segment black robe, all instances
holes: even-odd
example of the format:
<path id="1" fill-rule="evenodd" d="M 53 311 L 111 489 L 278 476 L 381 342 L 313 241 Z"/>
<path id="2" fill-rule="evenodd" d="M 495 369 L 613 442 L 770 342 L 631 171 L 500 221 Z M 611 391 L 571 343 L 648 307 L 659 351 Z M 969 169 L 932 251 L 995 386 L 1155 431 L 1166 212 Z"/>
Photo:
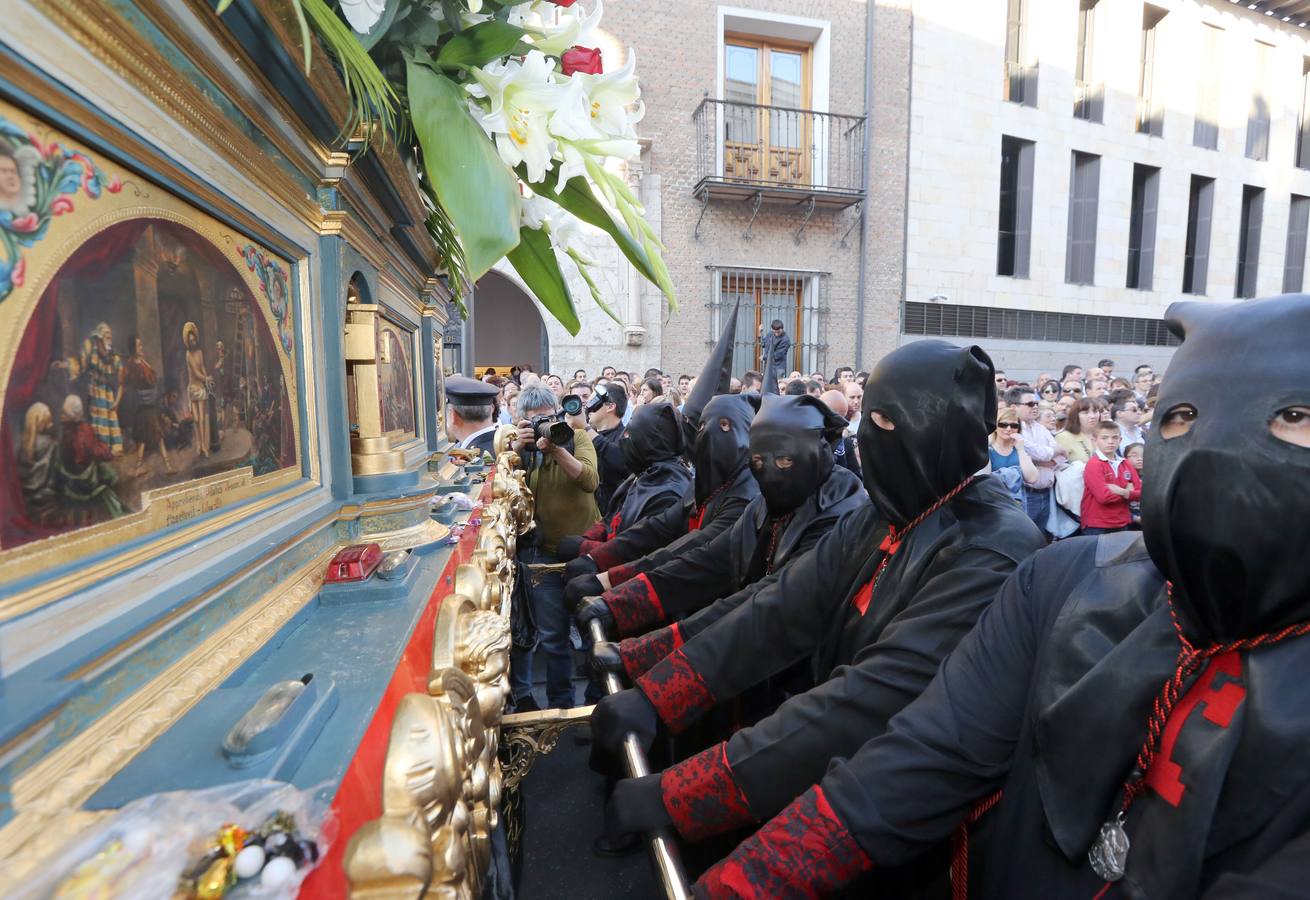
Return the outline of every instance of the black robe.
<path id="1" fill-rule="evenodd" d="M 776 573 L 817 544 L 842 516 L 869 504 L 860 480 L 844 469 L 834 468 L 820 489 L 789 516 L 770 517 L 764 497 L 756 495 L 732 526 L 701 546 L 677 553 L 663 564 L 606 592 L 603 596 L 613 616 L 620 636 L 638 635 L 675 617 L 690 613 L 756 585 L 770 573 Z"/>
<path id="2" fill-rule="evenodd" d="M 636 680 L 670 730 L 679 732 L 709 708 L 808 658 L 816 687 L 787 701 L 773 714 L 727 741 L 665 771 L 661 783 L 665 804 L 681 834 L 696 840 L 772 816 L 821 778 L 833 756 L 854 752 L 925 688 L 941 660 L 972 627 L 1017 564 L 1042 546 L 1042 536 L 996 480 L 980 477 L 908 533 L 882 573 L 871 598 L 866 588 L 886 554 L 880 547 L 888 526 L 871 504 L 843 518 L 816 548 Z"/>
<path id="3" fill-rule="evenodd" d="M 677 554 L 686 552 L 709 541 L 730 527 L 759 493 L 758 485 L 747 469 L 737 474 L 726 489 L 698 505 L 690 485 L 678 506 L 670 506 L 658 515 L 647 516 L 609 540 L 585 551 L 602 571 L 609 572 L 610 584 L 614 586 L 659 566 Z"/>
<path id="4" fill-rule="evenodd" d="M 599 481 L 596 493 L 596 501 L 600 510 L 604 511 L 608 509 L 610 500 L 620 484 L 631 474 L 620 450 L 619 442 L 624 426 L 620 423 L 612 428 L 596 432 L 592 439 L 597 456 Z"/>
<path id="5" fill-rule="evenodd" d="M 1151 706 L 1174 667 L 1179 645 L 1166 602 L 1164 582 L 1137 535 L 1120 534 L 1065 541 L 1046 549 L 1021 566 L 921 697 L 892 720 L 888 731 L 830 769 L 820 786 L 834 813 L 875 867 L 900 864 L 945 838 L 977 802 L 1003 789 L 1001 800 L 971 837 L 970 874 L 975 896 L 1018 898 L 1306 896 L 1306 865 L 1290 866 L 1284 854 L 1310 831 L 1310 636 L 1214 660 L 1191 681 L 1168 724 L 1147 790 L 1131 805 L 1125 826 L 1132 843 L 1124 879 L 1108 887 L 1091 870 L 1086 856 L 1103 823 L 1119 808 L 1120 791 L 1146 734 Z"/>

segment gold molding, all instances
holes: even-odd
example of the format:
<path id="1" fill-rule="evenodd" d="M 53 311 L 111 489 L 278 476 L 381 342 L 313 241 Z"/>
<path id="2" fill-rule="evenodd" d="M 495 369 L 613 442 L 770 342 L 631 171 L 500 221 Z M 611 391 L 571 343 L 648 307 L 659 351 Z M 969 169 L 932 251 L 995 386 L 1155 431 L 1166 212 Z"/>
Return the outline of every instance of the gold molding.
<path id="1" fill-rule="evenodd" d="M 336 152 L 313 135 L 279 91 L 269 82 L 262 69 L 252 64 L 243 47 L 233 37 L 231 32 L 208 4 L 191 4 L 190 8 L 213 42 L 222 46 L 224 54 L 239 64 L 242 72 L 252 83 L 261 99 L 277 111 L 279 119 L 289 124 L 296 140 L 289 140 L 270 121 L 270 116 L 253 103 L 234 81 L 179 24 L 175 12 L 157 0 L 142 0 L 137 5 L 160 31 L 267 137 L 288 160 L 302 163 L 296 167 L 310 179 L 317 178 L 322 167 L 330 164 Z M 322 60 L 328 56 L 320 45 L 314 50 Z"/>
<path id="2" fill-rule="evenodd" d="M 235 506 L 197 524 L 133 549 L 126 550 L 99 564 L 83 568 L 44 582 L 28 590 L 0 599 L 0 624 L 95 584 L 109 579 L 145 562 L 192 543 L 202 537 L 254 516 L 272 507 L 317 489 L 318 484 L 302 481 L 262 499 Z M 288 473 L 300 478 L 299 471 L 289 468 Z"/>
<path id="3" fill-rule="evenodd" d="M 16 816 L 0 830 L 0 844 L 11 858 L 23 858 L 34 868 L 54 846 L 50 837 L 50 824 L 63 813 L 80 807 L 92 794 L 241 665 L 311 600 L 321 586 L 326 564 L 336 550 L 335 545 L 300 568 L 288 580 L 291 586 L 279 588 L 224 625 L 201 644 L 14 780 L 12 794 Z"/>
<path id="4" fill-rule="evenodd" d="M 230 127 L 226 118 L 210 99 L 185 80 L 165 76 L 172 69 L 167 61 L 114 11 L 96 0 L 50 0 L 40 7 L 47 16 L 91 54 L 131 84 L 164 113 L 198 135 L 204 135 L 207 143 L 281 205 L 310 227 L 316 228 L 322 213 L 317 200 L 274 164 L 260 148 L 243 133 Z"/>

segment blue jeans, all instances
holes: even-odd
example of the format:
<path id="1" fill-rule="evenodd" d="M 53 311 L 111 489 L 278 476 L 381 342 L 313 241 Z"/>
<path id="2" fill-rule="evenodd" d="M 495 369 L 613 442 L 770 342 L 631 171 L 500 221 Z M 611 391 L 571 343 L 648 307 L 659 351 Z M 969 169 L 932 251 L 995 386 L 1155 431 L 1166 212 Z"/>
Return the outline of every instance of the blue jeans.
<path id="1" fill-rule="evenodd" d="M 546 657 L 546 686 L 547 706 L 553 708 L 571 708 L 575 703 L 572 680 L 573 670 L 572 650 L 569 640 L 569 618 L 563 604 L 564 587 L 562 573 L 534 574 L 529 569 L 530 589 L 538 634 L 537 646 Z M 514 648 L 511 652 L 510 680 L 513 699 L 517 701 L 533 694 L 533 651 Z M 536 547 L 529 547 L 520 552 L 520 560 L 526 564 L 550 564 L 560 562 L 556 557 Z"/>
<path id="2" fill-rule="evenodd" d="M 1043 534 L 1048 534 L 1047 529 L 1052 489 L 1034 490 L 1024 486 L 1024 504 L 1025 510 L 1030 519 L 1039 527 Z"/>

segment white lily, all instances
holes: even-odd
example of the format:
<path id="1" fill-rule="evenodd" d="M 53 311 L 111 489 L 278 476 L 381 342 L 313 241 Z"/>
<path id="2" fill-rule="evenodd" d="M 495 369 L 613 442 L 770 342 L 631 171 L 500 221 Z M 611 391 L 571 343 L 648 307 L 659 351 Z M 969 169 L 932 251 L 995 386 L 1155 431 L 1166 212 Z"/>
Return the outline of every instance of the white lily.
<path id="1" fill-rule="evenodd" d="M 362 34 L 367 34 L 381 18 L 386 6 L 386 0 L 339 0 L 341 9 L 347 21 L 355 32 Z"/>
<path id="2" fill-rule="evenodd" d="M 585 249 L 584 236 L 584 225 L 579 219 L 558 205 L 538 195 L 530 193 L 530 189 L 525 187 L 529 192 L 524 197 L 521 206 L 521 225 L 528 228 L 545 231 L 549 237 L 553 248 L 560 254 L 569 255 L 580 253 Z"/>
<path id="3" fill-rule="evenodd" d="M 539 8 L 541 4 L 533 4 L 532 12 L 526 17 L 523 27 L 530 32 L 532 45 L 548 55 L 558 56 L 575 45 L 588 44 L 592 34 L 599 25 L 603 12 L 603 0 L 597 0 L 592 14 L 586 14 L 579 4 L 569 8 L 555 7 L 544 12 Z"/>
<path id="4" fill-rule="evenodd" d="M 596 75 L 577 73 L 572 78 L 581 79 L 590 99 L 589 113 L 598 131 L 606 135 L 632 138 L 636 137 L 635 125 L 644 117 L 644 106 L 641 101 L 641 91 L 635 74 L 636 54 L 634 48 L 629 48 L 624 66 L 613 72 Z"/>
<path id="5" fill-rule="evenodd" d="M 478 118 L 484 129 L 493 137 L 500 157 L 510 168 L 525 163 L 530 181 L 539 183 L 545 176 L 556 149 L 548 125 L 550 116 L 558 108 L 563 88 L 553 78 L 555 63 L 534 49 L 522 61 L 510 59 L 493 63 L 484 68 L 469 69 L 475 80 L 466 88 L 471 95 L 487 101 L 489 107 Z"/>
<path id="6" fill-rule="evenodd" d="M 469 13 L 476 14 L 480 13 L 483 5 L 483 0 L 464 0 Z"/>

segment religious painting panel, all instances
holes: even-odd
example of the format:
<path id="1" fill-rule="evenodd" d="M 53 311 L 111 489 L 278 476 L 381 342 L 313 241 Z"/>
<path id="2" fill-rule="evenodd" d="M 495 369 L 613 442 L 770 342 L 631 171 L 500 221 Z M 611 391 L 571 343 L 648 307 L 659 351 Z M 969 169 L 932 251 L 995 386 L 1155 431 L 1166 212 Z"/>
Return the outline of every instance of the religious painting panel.
<path id="1" fill-rule="evenodd" d="M 290 283 L 292 263 L 163 190 L 99 156 L 16 108 L 0 103 L 0 462 L 0 560 L 9 576 L 25 575 L 175 526 L 298 479 L 300 472 L 296 337 Z"/>
<path id="2" fill-rule="evenodd" d="M 377 354 L 379 402 L 382 432 L 386 434 L 401 433 L 416 436 L 418 431 L 414 384 L 415 374 L 414 333 L 383 316 L 379 316 L 376 334 L 378 343 Z"/>

